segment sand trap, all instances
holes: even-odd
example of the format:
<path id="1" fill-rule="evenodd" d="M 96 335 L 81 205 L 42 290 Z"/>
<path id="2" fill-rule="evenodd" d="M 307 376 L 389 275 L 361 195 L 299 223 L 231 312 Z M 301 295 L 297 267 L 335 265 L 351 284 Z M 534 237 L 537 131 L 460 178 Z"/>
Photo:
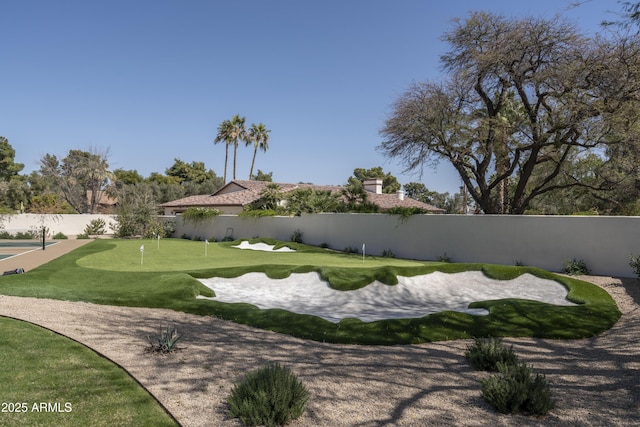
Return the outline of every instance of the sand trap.
<path id="1" fill-rule="evenodd" d="M 567 289 L 557 282 L 526 274 L 512 280 L 502 281 L 487 278 L 481 271 L 450 274 L 436 272 L 426 275 L 410 277 L 398 277 L 399 284 L 390 286 L 377 281 L 363 288 L 352 291 L 338 291 L 331 288 L 316 273 L 292 274 L 286 279 L 271 280 L 263 273 L 249 273 L 236 278 L 219 278 L 199 279 L 217 294 L 212 300 L 231 303 L 243 302 L 252 304 L 262 309 L 277 308 L 301 314 L 312 314 L 334 322 L 347 318 L 358 318 L 366 322 L 392 318 L 416 318 L 438 312 L 449 310 L 484 316 L 489 312 L 483 309 L 468 309 L 470 302 L 511 298 L 528 299 L 558 305 L 577 305 L 566 300 Z"/>
<path id="2" fill-rule="evenodd" d="M 278 249 L 274 249 L 275 246 L 259 242 L 260 243 L 251 243 L 247 241 L 242 241 L 239 245 L 231 247 L 242 249 L 257 250 L 261 251 L 274 252 L 295 252 L 295 250 L 285 246 Z"/>

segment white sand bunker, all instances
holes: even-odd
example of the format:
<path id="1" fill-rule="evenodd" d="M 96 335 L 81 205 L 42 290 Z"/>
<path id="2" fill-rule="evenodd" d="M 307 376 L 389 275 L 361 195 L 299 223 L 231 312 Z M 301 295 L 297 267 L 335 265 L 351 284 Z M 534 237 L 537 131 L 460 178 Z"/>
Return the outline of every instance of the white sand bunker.
<path id="1" fill-rule="evenodd" d="M 242 241 L 239 245 L 231 247 L 242 249 L 257 250 L 261 251 L 274 252 L 295 252 L 295 250 L 291 248 L 285 246 L 278 249 L 274 249 L 276 245 L 269 245 L 261 242 L 257 243 L 251 243 L 248 241 Z"/>
<path id="2" fill-rule="evenodd" d="M 394 318 L 419 318 L 433 313 L 450 310 L 485 316 L 489 311 L 482 309 L 468 309 L 470 302 L 515 298 L 533 300 L 558 305 L 576 305 L 566 299 L 567 289 L 559 283 L 528 274 L 524 274 L 515 279 L 502 281 L 488 278 L 480 271 L 451 274 L 436 272 L 426 275 L 410 277 L 398 276 L 398 285 L 390 286 L 376 281 L 361 289 L 350 291 L 338 291 L 333 289 L 315 273 L 293 274 L 284 279 L 270 279 L 263 273 L 249 273 L 236 278 L 218 278 L 200 279 L 201 283 L 213 290 L 217 296 L 209 299 L 230 303 L 244 302 L 252 304 L 262 309 L 277 308 L 301 314 L 310 314 L 324 318 L 332 322 L 338 322 L 345 318 L 357 318 L 366 322 Z"/>

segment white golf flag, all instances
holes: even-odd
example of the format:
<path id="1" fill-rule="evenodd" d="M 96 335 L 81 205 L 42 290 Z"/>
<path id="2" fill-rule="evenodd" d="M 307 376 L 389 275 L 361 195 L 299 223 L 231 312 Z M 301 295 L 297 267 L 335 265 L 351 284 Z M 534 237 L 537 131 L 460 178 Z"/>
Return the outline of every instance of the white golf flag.
<path id="1" fill-rule="evenodd" d="M 140 247 L 140 251 L 143 252 L 144 250 L 144 245 L 141 245 Z"/>

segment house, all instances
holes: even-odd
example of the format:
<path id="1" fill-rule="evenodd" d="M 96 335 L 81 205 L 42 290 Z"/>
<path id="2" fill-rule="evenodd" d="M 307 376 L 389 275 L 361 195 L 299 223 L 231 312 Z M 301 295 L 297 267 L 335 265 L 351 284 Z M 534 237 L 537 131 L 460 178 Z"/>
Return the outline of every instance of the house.
<path id="1" fill-rule="evenodd" d="M 216 209 L 226 214 L 238 214 L 247 206 L 259 200 L 260 194 L 271 182 L 261 181 L 233 180 L 225 185 L 213 194 L 191 196 L 161 204 L 165 215 L 174 215 L 182 212 L 192 207 L 202 207 Z M 432 213 L 444 213 L 444 210 L 433 206 L 404 196 L 404 192 L 400 191 L 396 194 L 390 194 L 382 193 L 382 179 L 370 179 L 364 181 L 364 187 L 367 192 L 368 200 L 378 206 L 382 212 L 394 207 L 421 208 Z M 327 186 L 307 184 L 274 183 L 279 186 L 281 193 L 285 194 L 294 190 L 311 188 L 320 191 L 329 191 L 338 193 L 345 187 L 339 186 Z"/>

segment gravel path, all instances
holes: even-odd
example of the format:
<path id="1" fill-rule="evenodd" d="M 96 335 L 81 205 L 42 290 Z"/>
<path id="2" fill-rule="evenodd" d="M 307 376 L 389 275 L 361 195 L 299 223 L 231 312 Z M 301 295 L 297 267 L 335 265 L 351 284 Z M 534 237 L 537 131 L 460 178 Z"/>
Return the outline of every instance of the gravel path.
<path id="1" fill-rule="evenodd" d="M 309 389 L 310 397 L 305 414 L 290 425 L 299 426 L 493 426 L 625 426 L 640 425 L 640 280 L 600 277 L 583 277 L 607 290 L 616 300 L 624 316 L 611 330 L 593 338 L 567 341 L 532 339 L 507 339 L 522 360 L 532 364 L 535 372 L 546 374 L 558 407 L 543 418 L 499 415 L 480 398 L 480 380 L 490 374 L 474 371 L 462 356 L 469 341 L 455 341 L 406 346 L 383 347 L 339 345 L 307 341 L 214 318 L 197 316 L 166 310 L 104 306 L 78 302 L 0 296 L 0 315 L 23 319 L 46 327 L 84 343 L 124 367 L 148 389 L 185 426 L 240 426 L 239 422 L 226 416 L 226 399 L 234 383 L 246 372 L 270 361 L 277 361 L 291 368 Z M 184 337 L 181 352 L 163 356 L 145 354 L 146 336 L 156 334 L 166 325 L 175 326 Z"/>

